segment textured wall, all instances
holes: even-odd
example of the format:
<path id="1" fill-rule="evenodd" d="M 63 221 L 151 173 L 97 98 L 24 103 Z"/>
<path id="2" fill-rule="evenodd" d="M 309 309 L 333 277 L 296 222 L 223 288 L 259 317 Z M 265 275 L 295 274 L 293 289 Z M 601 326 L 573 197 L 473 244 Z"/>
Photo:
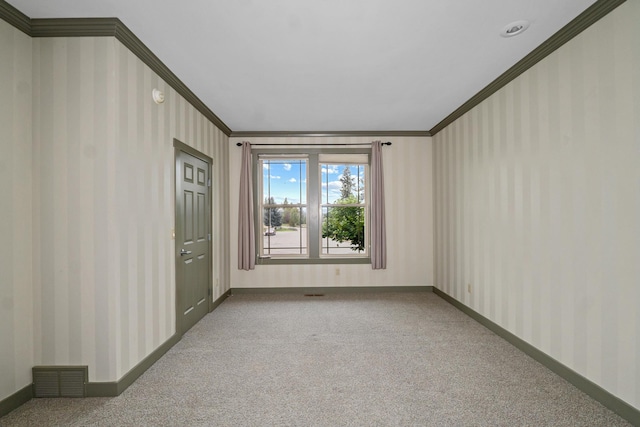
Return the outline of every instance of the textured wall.
<path id="1" fill-rule="evenodd" d="M 392 141 L 393 145 L 383 149 L 387 224 L 388 262 L 386 270 L 372 270 L 370 265 L 340 265 L 341 275 L 335 276 L 335 265 L 258 265 L 254 271 L 237 270 L 237 221 L 231 222 L 231 283 L 233 288 L 262 287 L 345 286 L 424 286 L 433 284 L 432 156 L 431 138 L 423 137 L 359 138 L 351 137 L 320 138 L 250 138 L 253 143 L 327 144 L 332 143 L 368 143 L 376 139 Z M 229 157 L 231 170 L 229 191 L 231 196 L 230 202 L 231 218 L 237 218 L 241 148 L 234 145 L 242 139 L 231 138 L 232 146 Z"/>
<path id="2" fill-rule="evenodd" d="M 91 381 L 116 381 L 175 333 L 175 286 L 173 229 L 174 225 L 174 137 L 214 158 L 214 263 L 215 299 L 228 288 L 228 263 L 225 240 L 228 234 L 226 206 L 228 138 L 190 105 L 118 41 L 110 37 L 95 38 L 34 38 L 34 73 L 35 95 L 34 116 L 36 244 L 35 252 L 36 290 L 36 364 L 87 364 Z M 166 103 L 157 106 L 150 97 L 153 87 L 165 91 Z"/>
<path id="3" fill-rule="evenodd" d="M 0 19 L 0 92 L 2 99 L 0 103 L 0 233 L 2 243 L 0 247 L 0 401 L 31 383 L 31 368 L 33 364 L 33 286 L 32 263 L 32 149 L 31 145 L 32 95 L 31 67 L 32 59 L 32 43 L 30 38 Z"/>
<path id="4" fill-rule="evenodd" d="M 436 286 L 635 407 L 640 409 L 640 260 L 640 25 L 640 1 L 627 2 L 434 137 L 436 240 Z"/>

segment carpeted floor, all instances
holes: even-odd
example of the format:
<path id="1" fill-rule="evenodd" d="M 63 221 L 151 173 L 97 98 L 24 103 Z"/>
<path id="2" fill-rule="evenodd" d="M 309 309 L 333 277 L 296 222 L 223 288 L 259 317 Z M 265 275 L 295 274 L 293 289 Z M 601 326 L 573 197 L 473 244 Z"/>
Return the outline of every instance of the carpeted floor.
<path id="1" fill-rule="evenodd" d="M 434 426 L 629 426 L 625 421 L 456 309 L 432 292 L 407 293 L 329 294 L 317 298 L 298 295 L 234 295 L 188 332 L 182 340 L 120 396 L 113 398 L 60 399 L 34 399 L 0 420 L 2 426 Z"/>

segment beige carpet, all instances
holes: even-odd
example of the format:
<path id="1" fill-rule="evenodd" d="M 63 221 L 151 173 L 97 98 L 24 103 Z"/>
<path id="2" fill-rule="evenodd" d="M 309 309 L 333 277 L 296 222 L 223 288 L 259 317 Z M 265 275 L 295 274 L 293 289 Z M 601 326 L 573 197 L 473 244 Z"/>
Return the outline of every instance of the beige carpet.
<path id="1" fill-rule="evenodd" d="M 368 426 L 625 426 L 629 424 L 432 293 L 409 293 L 328 294 L 320 297 L 306 297 L 302 295 L 234 295 L 188 332 L 181 341 L 119 397 L 82 399 L 34 399 L 0 420 L 2 426 Z"/>

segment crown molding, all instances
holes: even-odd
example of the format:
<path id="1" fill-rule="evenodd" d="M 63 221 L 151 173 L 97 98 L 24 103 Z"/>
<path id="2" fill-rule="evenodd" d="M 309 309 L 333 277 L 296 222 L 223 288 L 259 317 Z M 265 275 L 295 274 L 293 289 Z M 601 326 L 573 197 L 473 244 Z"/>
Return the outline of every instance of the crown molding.
<path id="1" fill-rule="evenodd" d="M 258 131 L 242 131 L 234 132 L 219 118 L 149 49 L 118 18 L 77 18 L 55 19 L 31 19 L 4 0 L 0 0 L 0 17 L 18 29 L 33 37 L 114 36 L 223 132 L 229 137 L 327 137 L 350 136 L 433 136 L 452 123 L 563 45 L 626 1 L 627 0 L 599 0 L 471 98 L 428 131 Z"/>
<path id="2" fill-rule="evenodd" d="M 379 136 L 392 137 L 429 137 L 432 135 L 427 131 L 232 131 L 230 137 L 246 138 L 267 137 L 375 137 Z"/>
<path id="3" fill-rule="evenodd" d="M 30 18 L 8 3 L 4 0 L 0 0 L 0 17 L 8 23 L 26 34 L 31 36 L 31 22 Z"/>
<path id="4" fill-rule="evenodd" d="M 583 31 L 622 4 L 627 0 L 599 0 L 544 42 L 530 53 L 501 75 L 432 128 L 428 133 L 435 135 L 486 99 L 502 88 Z"/>
<path id="5" fill-rule="evenodd" d="M 117 23 L 120 22 L 117 18 L 56 18 L 52 19 L 31 19 L 31 37 L 90 37 L 115 36 Z"/>
<path id="6" fill-rule="evenodd" d="M 141 60 L 162 78 L 166 82 L 200 112 L 219 128 L 225 135 L 230 136 L 232 132 L 230 128 L 202 101 L 148 48 L 140 39 L 118 19 L 115 28 L 115 37 L 137 56 Z"/>
<path id="7" fill-rule="evenodd" d="M 95 37 L 112 36 L 118 40 L 156 73 L 162 79 L 223 132 L 229 137 L 232 130 L 218 117 L 129 29 L 117 18 L 79 18 L 31 19 L 3 0 L 0 0 L 0 18 L 32 37 Z"/>

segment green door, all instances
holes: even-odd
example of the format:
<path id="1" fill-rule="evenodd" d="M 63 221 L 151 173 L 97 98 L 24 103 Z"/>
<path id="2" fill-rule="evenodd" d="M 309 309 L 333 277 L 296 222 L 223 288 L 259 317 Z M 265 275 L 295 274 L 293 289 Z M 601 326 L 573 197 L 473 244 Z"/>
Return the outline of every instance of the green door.
<path id="1" fill-rule="evenodd" d="M 210 164 L 204 160 L 193 156 L 178 148 L 176 154 L 176 266 L 177 308 L 176 319 L 178 333 L 183 334 L 202 318 L 208 311 L 208 304 L 211 267 L 210 238 L 211 213 L 210 204 Z"/>

